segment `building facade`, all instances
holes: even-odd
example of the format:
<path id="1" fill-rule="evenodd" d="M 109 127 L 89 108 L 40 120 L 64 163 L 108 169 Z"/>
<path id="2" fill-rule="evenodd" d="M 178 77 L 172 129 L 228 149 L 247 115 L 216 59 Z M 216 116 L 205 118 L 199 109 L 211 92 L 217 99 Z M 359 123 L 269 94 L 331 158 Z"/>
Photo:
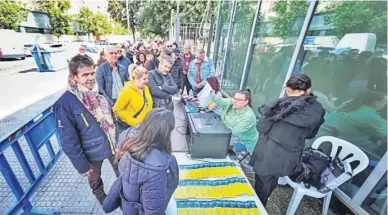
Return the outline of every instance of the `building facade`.
<path id="1" fill-rule="evenodd" d="M 387 53 L 387 24 L 386 20 L 387 8 L 387 1 L 279 1 L 221 1 L 218 15 L 214 54 L 213 58 L 221 77 L 221 88 L 224 94 L 231 96 L 239 89 L 251 88 L 254 110 L 257 114 L 257 108 L 268 101 L 284 95 L 284 85 L 291 75 L 305 73 L 312 79 L 312 90 L 326 110 L 325 121 L 317 136 L 334 136 L 348 141 L 359 147 L 370 158 L 369 166 L 362 172 L 335 190 L 336 196 L 357 214 L 387 214 Z M 369 18 L 374 19 L 374 25 L 363 22 Z"/>

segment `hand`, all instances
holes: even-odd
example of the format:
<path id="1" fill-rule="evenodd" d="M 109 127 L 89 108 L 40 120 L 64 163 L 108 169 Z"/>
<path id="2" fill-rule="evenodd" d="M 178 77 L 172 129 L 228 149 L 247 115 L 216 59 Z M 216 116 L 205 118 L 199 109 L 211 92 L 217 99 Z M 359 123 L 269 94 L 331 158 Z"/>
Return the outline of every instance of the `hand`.
<path id="1" fill-rule="evenodd" d="M 210 93 L 213 98 L 216 96 L 215 91 L 213 90 L 211 90 Z"/>
<path id="2" fill-rule="evenodd" d="M 90 168 L 87 172 L 83 173 L 83 176 L 89 177 L 90 175 L 93 171 L 94 170 Z"/>
<path id="3" fill-rule="evenodd" d="M 197 89 L 201 89 L 202 87 L 200 83 L 197 83 L 196 86 Z"/>

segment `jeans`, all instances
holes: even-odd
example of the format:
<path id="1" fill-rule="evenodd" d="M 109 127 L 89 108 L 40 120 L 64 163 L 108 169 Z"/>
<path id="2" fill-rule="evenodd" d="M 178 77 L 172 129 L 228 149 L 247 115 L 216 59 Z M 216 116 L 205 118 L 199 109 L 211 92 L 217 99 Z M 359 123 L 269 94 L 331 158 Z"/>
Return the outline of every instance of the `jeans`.
<path id="1" fill-rule="evenodd" d="M 256 174 L 255 175 L 255 191 L 257 195 L 265 208 L 269 197 L 273 191 L 276 187 L 277 186 L 279 177 L 271 176 L 260 176 Z"/>
<path id="2" fill-rule="evenodd" d="M 95 196 L 101 205 L 102 205 L 105 198 L 106 198 L 106 194 L 104 190 L 104 187 L 103 182 L 101 178 L 101 169 L 103 162 L 104 161 L 98 161 L 96 162 L 91 162 L 90 165 L 90 169 L 92 170 L 89 175 L 88 178 L 89 185 L 92 190 L 92 192 Z M 115 157 L 114 155 L 108 159 L 113 169 L 116 176 L 117 178 L 119 174 L 119 173 L 117 164 L 114 163 Z"/>
<path id="3" fill-rule="evenodd" d="M 189 93 L 192 88 L 190 83 L 187 77 L 187 75 L 184 75 L 184 88 L 187 88 L 186 89 L 187 95 L 189 95 Z M 184 89 L 182 89 L 182 94 L 183 92 Z"/>

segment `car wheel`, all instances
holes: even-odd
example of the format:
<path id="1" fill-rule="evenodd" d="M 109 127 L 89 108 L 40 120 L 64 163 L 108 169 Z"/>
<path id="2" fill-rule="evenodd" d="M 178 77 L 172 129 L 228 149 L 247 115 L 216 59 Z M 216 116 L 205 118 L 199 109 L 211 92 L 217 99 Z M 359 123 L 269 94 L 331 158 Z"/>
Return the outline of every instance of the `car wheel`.
<path id="1" fill-rule="evenodd" d="M 25 57 L 21 57 L 21 60 L 25 60 Z"/>

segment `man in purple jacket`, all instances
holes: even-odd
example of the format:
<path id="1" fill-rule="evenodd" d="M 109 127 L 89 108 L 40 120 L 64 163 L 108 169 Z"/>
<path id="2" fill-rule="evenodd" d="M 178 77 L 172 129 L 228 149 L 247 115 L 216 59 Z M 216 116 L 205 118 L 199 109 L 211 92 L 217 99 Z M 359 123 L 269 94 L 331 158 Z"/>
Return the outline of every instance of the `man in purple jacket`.
<path id="1" fill-rule="evenodd" d="M 70 75 L 69 73 L 67 90 L 54 105 L 54 110 L 57 126 L 59 132 L 63 150 L 79 173 L 88 177 L 89 184 L 98 201 L 102 204 L 106 196 L 101 177 L 101 168 L 104 160 L 108 158 L 117 176 L 118 172 L 117 166 L 114 165 L 116 140 L 115 127 L 110 106 L 104 96 L 98 94 L 98 91 L 93 67 L 94 63 L 92 59 L 85 55 L 76 55 L 69 63 Z"/>

